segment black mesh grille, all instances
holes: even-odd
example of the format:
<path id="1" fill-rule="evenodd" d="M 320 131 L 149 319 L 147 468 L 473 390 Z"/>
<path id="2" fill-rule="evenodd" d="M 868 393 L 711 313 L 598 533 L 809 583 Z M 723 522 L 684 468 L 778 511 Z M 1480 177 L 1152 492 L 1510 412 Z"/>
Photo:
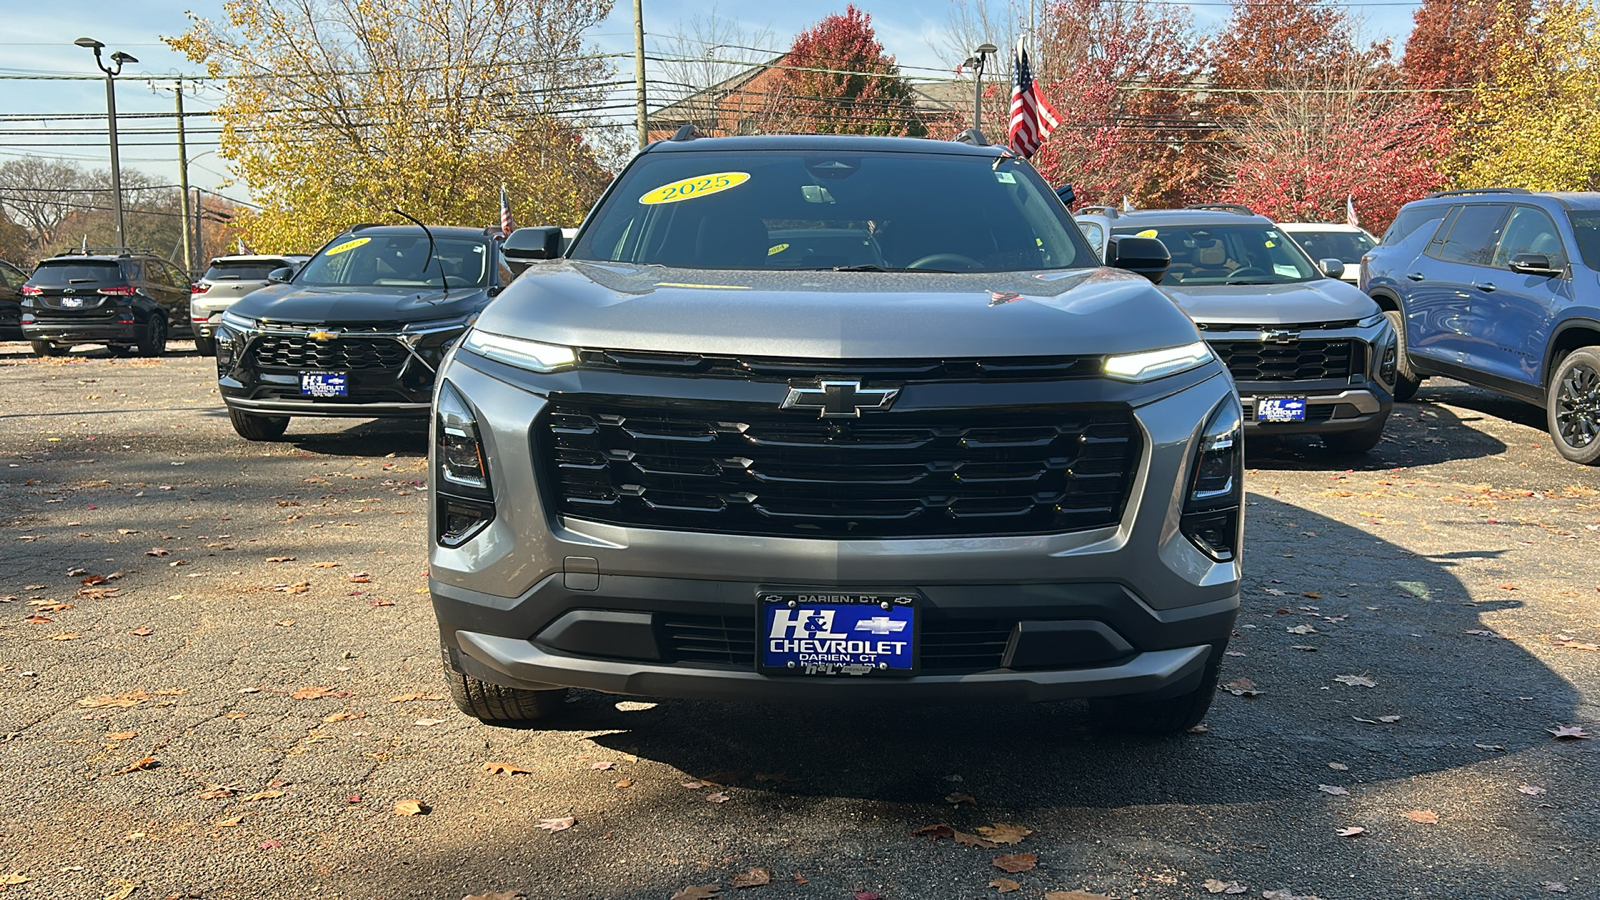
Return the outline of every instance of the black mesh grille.
<path id="1" fill-rule="evenodd" d="M 997 668 L 1001 665 L 1010 634 L 1015 624 L 1013 620 L 947 618 L 925 615 L 921 624 L 920 668 L 923 673 L 973 672 Z M 660 617 L 658 626 L 668 657 L 672 662 L 744 668 L 755 667 L 755 617 L 671 615 Z"/>
<path id="2" fill-rule="evenodd" d="M 1349 339 L 1293 339 L 1283 342 L 1245 341 L 1216 341 L 1211 344 L 1236 380 L 1252 382 L 1344 379 L 1360 371 L 1356 342 Z"/>
<path id="3" fill-rule="evenodd" d="M 1055 533 L 1113 525 L 1120 520 L 1140 454 L 1138 430 L 1126 410 L 1084 410 L 868 414 L 858 420 L 822 420 L 798 411 L 743 411 L 723 405 L 642 406 L 558 400 L 549 407 L 538 428 L 540 451 L 559 513 L 623 525 L 750 535 L 826 537 L 897 537 Z"/>
<path id="4" fill-rule="evenodd" d="M 256 365 L 261 369 L 310 370 L 331 370 L 338 371 L 400 368 L 409 356 L 405 348 L 397 339 L 348 337 L 325 341 L 312 340 L 302 335 L 266 334 L 258 339 L 253 349 Z"/>

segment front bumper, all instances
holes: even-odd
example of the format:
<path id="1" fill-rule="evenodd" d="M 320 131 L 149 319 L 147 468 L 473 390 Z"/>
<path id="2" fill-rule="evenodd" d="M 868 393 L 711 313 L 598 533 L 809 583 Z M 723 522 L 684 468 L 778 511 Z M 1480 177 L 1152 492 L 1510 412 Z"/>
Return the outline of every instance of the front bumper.
<path id="1" fill-rule="evenodd" d="M 1370 326 L 1325 327 L 1287 325 L 1266 330 L 1258 328 L 1227 330 L 1227 325 L 1205 324 L 1202 336 L 1216 346 L 1262 346 L 1263 350 L 1295 347 L 1300 342 L 1350 342 L 1355 358 L 1348 371 L 1303 378 L 1285 377 L 1259 378 L 1260 370 L 1254 366 L 1229 365 L 1242 403 L 1246 432 L 1259 435 L 1340 433 L 1383 426 L 1393 407 L 1392 386 L 1383 379 L 1383 355 L 1394 346 L 1394 334 L 1387 321 L 1381 319 Z M 1304 421 L 1259 421 L 1256 414 L 1261 400 L 1278 397 L 1305 398 L 1307 408 Z"/>
<path id="2" fill-rule="evenodd" d="M 1232 385 L 1219 372 L 1139 402 L 1132 410 L 1142 434 L 1141 457 L 1124 513 L 1116 525 L 1060 534 L 862 539 L 823 539 L 679 531 L 599 523 L 557 514 L 548 508 L 533 433 L 548 399 L 536 377 L 459 353 L 444 375 L 475 408 L 496 497 L 502 497 L 491 520 L 460 546 L 431 548 L 430 587 L 443 645 L 455 666 L 481 680 L 529 690 L 565 686 L 641 696 L 838 702 L 857 699 L 1036 700 L 1191 691 L 1230 636 L 1238 605 L 1239 560 L 1217 563 L 1178 530 L 1198 435 L 1211 410 L 1233 398 Z M 868 590 L 896 586 L 918 591 L 928 635 L 986 645 L 986 652 L 933 666 L 925 652 L 916 676 L 814 677 L 759 674 L 743 648 L 754 638 L 758 591 L 780 585 L 801 589 Z M 578 372 L 544 379 L 560 391 L 611 392 L 604 380 Z M 731 655 L 709 660 L 676 634 L 684 628 L 729 646 Z M 430 492 L 430 523 L 439 520 L 439 498 Z M 698 390 L 732 390 L 710 383 Z"/>

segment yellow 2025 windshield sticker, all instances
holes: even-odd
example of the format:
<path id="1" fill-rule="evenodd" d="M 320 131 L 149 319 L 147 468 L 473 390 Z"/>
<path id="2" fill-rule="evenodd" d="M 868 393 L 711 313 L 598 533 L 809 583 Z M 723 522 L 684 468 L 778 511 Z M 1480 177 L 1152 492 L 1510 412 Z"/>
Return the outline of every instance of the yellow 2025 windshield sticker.
<path id="1" fill-rule="evenodd" d="M 651 205 L 678 202 L 718 193 L 738 186 L 749 180 L 750 174 L 741 172 L 725 172 L 700 176 L 661 186 L 641 196 L 639 202 L 645 205 Z"/>
<path id="2" fill-rule="evenodd" d="M 360 237 L 337 245 L 325 251 L 324 255 L 329 256 L 336 255 L 357 248 L 370 242 L 371 238 L 365 237 Z"/>

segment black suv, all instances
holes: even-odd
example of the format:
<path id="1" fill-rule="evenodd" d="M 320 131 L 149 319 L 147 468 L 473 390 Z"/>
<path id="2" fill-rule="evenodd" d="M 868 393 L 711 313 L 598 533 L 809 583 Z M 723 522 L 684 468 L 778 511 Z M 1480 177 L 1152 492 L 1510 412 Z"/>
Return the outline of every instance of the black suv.
<path id="1" fill-rule="evenodd" d="M 247 440 L 272 440 L 282 436 L 292 416 L 428 418 L 435 374 L 444 356 L 471 320 L 513 278 L 500 253 L 499 229 L 360 225 L 333 239 L 299 270 L 284 267 L 269 274 L 269 286 L 245 296 L 222 314 L 215 337 L 219 386 L 235 430 Z"/>
<path id="2" fill-rule="evenodd" d="M 27 280 L 27 275 L 22 270 L 7 262 L 0 260 L 0 341 L 14 341 L 24 339 L 20 327 L 20 289 Z"/>
<path id="3" fill-rule="evenodd" d="M 192 333 L 188 319 L 189 280 L 177 267 L 148 251 L 123 248 L 87 248 L 63 252 L 42 261 L 21 290 L 21 331 L 38 356 L 54 356 L 76 344 L 103 343 L 116 356 L 136 349 L 141 356 L 162 355 L 170 335 L 187 336 Z"/>

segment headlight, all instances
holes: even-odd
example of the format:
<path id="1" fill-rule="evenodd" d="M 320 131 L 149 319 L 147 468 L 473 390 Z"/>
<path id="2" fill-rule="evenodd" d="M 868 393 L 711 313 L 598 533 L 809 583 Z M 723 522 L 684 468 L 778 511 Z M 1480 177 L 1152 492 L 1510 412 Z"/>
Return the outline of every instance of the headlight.
<path id="1" fill-rule="evenodd" d="M 1357 324 L 1358 327 L 1364 328 L 1376 326 L 1385 320 L 1385 315 L 1381 311 L 1372 315 L 1362 319 Z"/>
<path id="2" fill-rule="evenodd" d="M 1104 364 L 1104 372 L 1107 376 L 1133 382 L 1145 382 L 1193 368 L 1211 359 L 1212 355 L 1207 345 L 1203 341 L 1186 345 L 1137 353 L 1108 357 Z"/>
<path id="3" fill-rule="evenodd" d="M 473 329 L 462 340 L 462 346 L 468 351 L 511 366 L 540 373 L 550 373 L 570 367 L 576 363 L 576 354 L 571 348 L 504 336 Z"/>
<path id="4" fill-rule="evenodd" d="M 443 547 L 458 547 L 482 532 L 495 517 L 496 510 L 485 450 L 475 413 L 456 388 L 448 380 L 440 382 L 435 401 L 435 443 L 433 450 L 435 508 L 438 516 L 435 535 L 437 542 Z"/>
<path id="5" fill-rule="evenodd" d="M 257 320 L 245 317 L 228 310 L 222 313 L 221 324 L 237 331 L 245 331 L 254 330 L 259 324 Z"/>
<path id="6" fill-rule="evenodd" d="M 1229 562 L 1237 557 L 1239 550 L 1243 493 L 1243 468 L 1242 419 L 1238 400 L 1231 397 L 1211 415 L 1199 439 L 1192 465 L 1192 472 L 1180 527 L 1182 533 L 1199 549 L 1216 562 Z"/>
<path id="7" fill-rule="evenodd" d="M 446 330 L 450 328 L 465 328 L 469 317 L 461 316 L 452 318 L 411 323 L 405 325 L 403 330 L 410 332 L 417 331 L 435 331 Z"/>

